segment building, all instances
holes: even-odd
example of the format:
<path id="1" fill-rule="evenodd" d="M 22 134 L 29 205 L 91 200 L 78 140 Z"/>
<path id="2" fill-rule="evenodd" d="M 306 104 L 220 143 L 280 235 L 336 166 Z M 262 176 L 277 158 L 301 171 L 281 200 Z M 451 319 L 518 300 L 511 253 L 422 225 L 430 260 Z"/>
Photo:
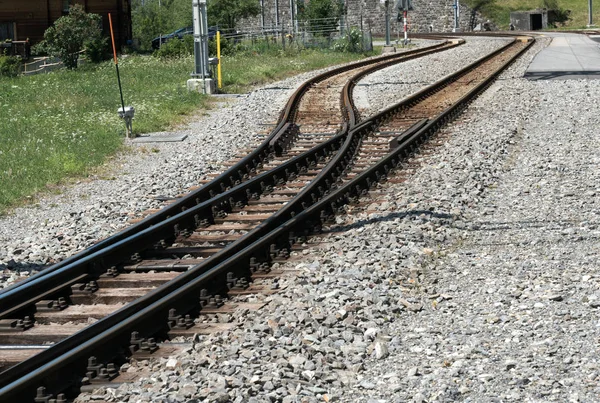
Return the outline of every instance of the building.
<path id="1" fill-rule="evenodd" d="M 0 42 L 7 40 L 23 41 L 27 39 L 33 44 L 40 42 L 46 29 L 62 16 L 68 14 L 69 7 L 74 4 L 81 4 L 87 12 L 101 15 L 104 33 L 109 36 L 109 29 L 108 12 L 112 17 L 116 43 L 123 45 L 132 38 L 131 17 L 131 9 L 130 0 L 0 0 Z"/>
<path id="2" fill-rule="evenodd" d="M 549 15 L 548 10 L 544 9 L 537 9 L 539 10 L 510 12 L 511 28 L 518 30 L 529 31 L 545 29 L 548 28 L 549 22 Z"/>

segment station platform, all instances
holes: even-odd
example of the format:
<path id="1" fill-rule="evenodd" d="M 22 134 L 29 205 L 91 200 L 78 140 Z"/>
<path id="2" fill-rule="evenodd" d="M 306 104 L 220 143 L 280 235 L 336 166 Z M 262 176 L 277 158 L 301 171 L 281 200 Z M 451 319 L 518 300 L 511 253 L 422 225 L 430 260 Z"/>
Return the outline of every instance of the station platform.
<path id="1" fill-rule="evenodd" d="M 530 65 L 524 77 L 532 80 L 549 79 L 574 79 L 587 78 L 600 79 L 600 44 L 593 39 L 583 34 L 550 32 L 541 34 L 541 36 L 553 38 L 551 44 L 538 53 Z"/>

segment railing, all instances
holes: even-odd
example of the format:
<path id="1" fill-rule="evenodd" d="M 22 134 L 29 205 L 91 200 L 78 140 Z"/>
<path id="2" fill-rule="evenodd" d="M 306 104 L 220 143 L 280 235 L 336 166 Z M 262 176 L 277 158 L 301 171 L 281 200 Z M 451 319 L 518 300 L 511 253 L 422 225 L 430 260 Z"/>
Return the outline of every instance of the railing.
<path id="1" fill-rule="evenodd" d="M 22 73 L 25 75 L 33 75 L 43 73 L 47 73 L 64 67 L 63 62 L 59 58 L 55 57 L 39 57 L 41 58 L 36 58 L 31 62 L 22 64 Z M 81 65 L 85 63 L 85 59 L 80 57 L 78 60 L 78 65 Z M 77 52 L 82 55 L 84 51 Z"/>

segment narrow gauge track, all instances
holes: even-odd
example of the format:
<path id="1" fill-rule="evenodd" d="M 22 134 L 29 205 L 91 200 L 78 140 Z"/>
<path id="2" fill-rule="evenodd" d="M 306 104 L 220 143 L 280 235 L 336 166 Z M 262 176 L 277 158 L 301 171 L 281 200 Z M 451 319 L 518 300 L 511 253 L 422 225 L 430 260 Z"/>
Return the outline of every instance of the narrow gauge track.
<path id="1" fill-rule="evenodd" d="M 173 216 L 208 200 L 276 166 L 301 151 L 305 151 L 307 145 L 304 144 L 303 150 L 293 149 L 294 144 L 307 140 L 313 145 L 310 135 L 299 138 L 297 119 L 297 112 L 307 94 L 313 101 L 320 98 L 310 96 L 312 88 L 318 90 L 323 87 L 321 84 L 339 75 L 377 64 L 384 68 L 390 63 L 401 62 L 446 50 L 458 44 L 445 42 L 428 47 L 354 63 L 339 67 L 315 76 L 301 85 L 292 95 L 281 112 L 275 127 L 261 144 L 225 171 L 204 185 L 124 230 L 95 244 L 88 248 L 22 281 L 0 290 L 0 306 L 5 306 L 4 297 L 9 294 L 13 294 L 15 290 L 31 282 L 37 282 L 46 275 L 79 261 L 88 256 L 117 244 L 130 237 L 162 222 Z M 0 311 L 0 319 L 8 317 Z M 346 115 L 333 111 L 344 118 Z M 305 118 L 307 113 L 303 112 L 301 118 Z M 338 124 L 343 126 L 343 119 Z M 441 41 L 445 38 L 435 38 Z"/>
<path id="2" fill-rule="evenodd" d="M 394 169 L 401 167 L 403 160 L 417 149 L 419 145 L 455 116 L 507 66 L 531 44 L 514 41 L 483 59 L 356 126 L 350 132 L 339 151 L 329 162 L 324 170 L 295 198 L 266 222 L 279 225 L 274 229 L 264 222 L 225 249 L 240 251 L 213 266 L 209 265 L 214 256 L 131 304 L 15 367 L 21 374 L 10 380 L 12 374 L 8 374 L 0 392 L 0 397 L 31 400 L 37 386 L 46 385 L 52 394 L 80 384 L 82 374 L 87 371 L 88 377 L 105 376 L 135 350 L 152 348 L 152 343 L 143 337 L 161 336 L 166 338 L 186 329 L 186 321 L 181 315 L 195 316 L 214 307 L 214 296 L 234 293 L 246 287 L 246 279 L 275 260 L 286 256 L 295 241 L 322 227 L 343 205 L 356 200 L 379 180 L 383 180 Z M 360 154 L 363 141 L 370 136 L 382 135 L 381 126 L 403 121 L 405 125 L 411 124 L 404 118 L 411 109 L 423 111 L 426 121 L 413 126 L 407 131 L 384 143 L 386 148 L 391 149 L 384 157 L 372 162 L 353 158 Z M 437 96 L 445 99 L 456 90 L 461 94 L 452 98 L 453 104 L 445 103 L 441 114 L 435 115 L 436 110 L 425 108 L 427 96 Z M 92 354 L 102 363 L 114 362 L 106 366 L 92 362 L 89 366 L 87 360 Z M 346 85 L 344 97 L 350 97 L 352 85 Z M 50 399 L 46 391 L 40 390 L 40 399 Z M 355 173 L 354 179 L 347 178 L 350 173 Z M 325 190 L 328 182 L 333 185 Z M 254 239 L 251 234 L 260 235 Z M 358 171 L 352 169 L 363 166 Z"/>
<path id="3" fill-rule="evenodd" d="M 225 191 L 225 195 L 211 199 L 213 203 L 225 202 L 228 213 L 246 203 L 251 211 L 254 204 L 259 212 L 267 211 L 271 214 L 304 186 L 301 182 L 313 180 L 312 176 L 300 177 L 289 173 L 288 168 L 297 167 L 301 173 L 309 174 L 310 168 L 318 167 L 319 161 L 331 154 L 338 148 L 347 132 L 348 123 L 344 123 L 342 131 L 308 152 L 294 157 L 271 171 L 260 174 L 253 180 Z M 99 319 L 117 308 L 107 304 L 134 299 L 146 293 L 151 288 L 176 276 L 180 272 L 163 272 L 150 279 L 120 275 L 118 281 L 113 278 L 118 272 L 113 269 L 94 281 L 77 282 L 71 285 L 70 303 L 88 302 L 99 304 L 93 307 L 93 313 L 88 309 L 70 309 L 66 315 L 60 313 L 66 304 L 66 298 L 40 300 L 40 296 L 34 297 L 37 302 L 35 320 L 41 323 L 57 323 L 87 321 L 89 317 Z M 179 250 L 175 248 L 164 249 L 164 237 L 157 242 L 159 248 L 151 252 L 156 255 L 165 255 L 170 258 L 168 262 L 145 261 L 137 262 L 143 257 L 135 251 L 136 256 L 128 258 L 130 264 L 121 266 L 120 271 L 157 270 L 184 270 L 200 262 L 194 259 L 180 260 L 172 257 L 185 254 L 185 258 L 193 254 L 200 256 L 216 252 L 218 248 L 188 247 Z M 27 330 L 30 326 L 29 319 L 4 321 L 10 331 L 2 333 L 3 339 L 13 342 L 20 340 L 30 344 L 39 343 L 56 342 L 81 329 L 84 325 L 72 325 L 46 329 L 41 328 L 39 332 Z M 202 233 L 188 235 L 195 228 L 178 228 L 178 224 L 167 223 L 168 231 L 174 232 L 182 244 L 205 242 L 232 242 L 241 237 L 241 233 L 233 236 L 211 235 L 208 228 Z M 407 60 L 458 45 L 455 43 L 438 46 L 381 62 L 358 69 L 359 73 L 352 71 L 355 78 L 403 60 Z M 290 182 L 282 200 L 282 194 L 268 197 L 267 206 L 259 206 L 248 199 L 257 199 L 259 194 L 265 191 L 265 182 L 258 180 L 269 178 L 269 187 L 276 187 L 282 184 L 275 174 L 280 175 L 290 181 L 296 180 L 296 187 Z M 52 282 L 43 289 L 41 298 L 54 297 L 71 282 L 89 279 L 89 273 L 76 273 L 77 280 L 62 278 L 56 274 L 60 269 L 46 275 L 60 278 L 59 282 Z M 212 217 L 201 219 L 198 214 L 194 214 L 193 220 L 196 225 L 210 222 L 214 232 L 229 228 L 225 222 L 218 223 L 219 217 L 223 218 L 227 214 L 224 209 L 215 209 L 215 204 L 199 203 L 205 207 L 211 207 Z M 239 214 L 232 219 L 238 222 L 234 229 L 249 230 L 269 214 L 259 214 L 251 219 Z M 32 298 L 24 302 L 3 306 L 4 313 L 19 314 L 32 308 Z M 119 292 L 110 292 L 111 287 L 115 287 L 117 283 L 135 285 L 135 291 Z M 354 110 L 350 96 L 345 96 L 342 103 L 345 112 Z M 178 324 L 188 328 L 192 323 L 184 318 L 174 318 L 184 321 Z M 101 295 L 94 293 L 99 285 L 109 291 Z M 31 284 L 17 288 L 19 290 L 31 288 Z M 237 201 L 231 199 L 234 194 L 242 199 Z M 347 76 L 337 80 L 338 83 L 347 80 Z M 99 265 L 106 265 L 106 255 Z M 138 244 L 147 242 L 149 238 L 143 238 Z M 141 232 L 152 233 L 157 232 L 153 229 Z M 197 206 L 192 209 L 197 213 L 201 210 Z M 183 214 L 190 218 L 190 210 Z M 330 123 L 334 118 L 325 116 Z M 248 221 L 240 226 L 239 221 Z M 355 121 L 346 117 L 345 121 Z M 317 174 L 319 170 L 314 170 L 313 175 Z M 305 122 L 311 119 L 304 117 Z M 99 263 L 91 263 L 93 267 Z M 38 291 L 40 287 L 32 287 Z M 338 117 L 343 116 L 338 111 Z M 0 374 L 4 378 L 6 374 Z"/>

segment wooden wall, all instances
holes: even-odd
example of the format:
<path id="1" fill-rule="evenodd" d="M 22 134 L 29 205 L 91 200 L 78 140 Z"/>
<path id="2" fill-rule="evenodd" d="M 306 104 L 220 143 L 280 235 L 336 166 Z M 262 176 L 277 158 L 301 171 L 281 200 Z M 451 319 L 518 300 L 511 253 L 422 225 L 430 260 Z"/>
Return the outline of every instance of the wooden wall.
<path id="1" fill-rule="evenodd" d="M 44 31 L 57 19 L 63 15 L 63 0 L 0 0 L 0 23 L 16 23 L 15 40 L 24 40 L 28 38 L 33 45 L 43 39 Z M 113 19 L 113 27 L 115 31 L 115 41 L 124 46 L 131 37 L 131 21 L 130 0 L 71 0 L 71 4 L 75 3 L 81 4 L 88 13 L 94 13 L 102 16 L 104 34 L 109 35 L 108 13 L 110 12 Z"/>

